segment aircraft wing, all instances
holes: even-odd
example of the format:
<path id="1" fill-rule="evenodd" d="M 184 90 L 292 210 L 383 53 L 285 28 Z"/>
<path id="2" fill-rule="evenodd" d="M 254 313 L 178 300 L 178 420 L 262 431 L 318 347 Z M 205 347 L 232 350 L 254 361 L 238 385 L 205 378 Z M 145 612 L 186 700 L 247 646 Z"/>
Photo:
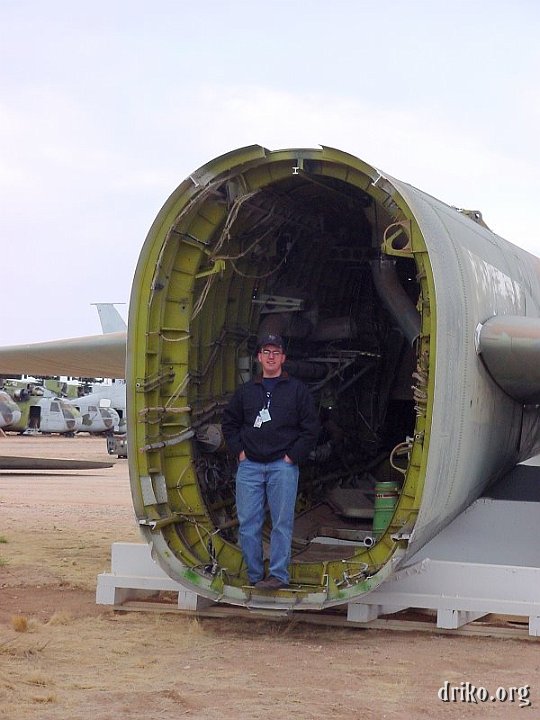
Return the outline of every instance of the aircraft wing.
<path id="1" fill-rule="evenodd" d="M 46 458 L 2 455 L 0 458 L 0 470 L 26 470 L 30 471 L 53 470 L 85 470 L 109 468 L 113 466 L 113 462 L 94 461 Z"/>
<path id="2" fill-rule="evenodd" d="M 92 377 L 125 378 L 126 341 L 127 333 L 123 331 L 103 335 L 87 336 L 46 342 L 11 346 L 0 348 L 0 374 L 69 375 L 80 377 Z"/>

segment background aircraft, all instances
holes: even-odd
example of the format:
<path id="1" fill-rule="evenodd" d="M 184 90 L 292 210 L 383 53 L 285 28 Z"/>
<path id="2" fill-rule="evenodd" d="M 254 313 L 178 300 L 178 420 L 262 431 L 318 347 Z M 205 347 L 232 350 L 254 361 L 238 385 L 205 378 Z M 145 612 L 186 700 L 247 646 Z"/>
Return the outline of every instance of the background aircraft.
<path id="1" fill-rule="evenodd" d="M 72 374 L 85 377 L 102 376 L 109 372 L 123 378 L 125 362 L 126 325 L 114 305 L 102 303 L 97 305 L 103 330 L 107 335 L 105 340 L 103 335 L 17 347 L 5 356 L 0 373 L 5 374 L 34 373 L 38 375 Z M 54 398 L 53 393 L 41 387 L 37 392 L 49 396 L 23 400 L 22 408 L 7 394 L 4 402 L 0 399 L 1 416 L 5 421 L 0 427 L 21 432 L 72 432 L 71 427 L 75 421 L 75 430 L 93 433 L 114 432 L 125 433 L 126 417 L 125 387 L 122 382 L 109 385 L 94 385 L 94 394 L 71 398 Z M 45 469 L 88 469 L 110 467 L 113 463 L 56 459 L 0 456 L 0 469 L 34 470 Z M 65 383 L 58 383 L 57 392 L 69 393 Z M 21 382 L 13 385 L 13 392 L 23 390 L 25 384 Z"/>
<path id="2" fill-rule="evenodd" d="M 60 397 L 56 396 L 38 383 L 25 380 L 5 380 L 3 387 L 17 405 L 19 410 L 19 415 L 13 417 L 12 422 L 5 426 L 5 430 L 31 434 L 44 433 L 73 434 L 82 428 L 82 420 L 80 412 Z"/>
<path id="3" fill-rule="evenodd" d="M 104 335 L 117 332 L 127 332 L 127 325 L 121 316 L 113 303 L 94 303 L 97 309 Z"/>
<path id="4" fill-rule="evenodd" d="M 42 376 L 66 375 L 80 377 L 125 378 L 126 331 L 37 343 L 27 344 L 1 348 L 0 373 L 5 376 L 28 374 Z"/>
<path id="5" fill-rule="evenodd" d="M 0 390 L 0 429 L 11 430 L 23 433 L 32 425 L 32 434 L 39 432 L 59 432 L 63 434 L 72 434 L 74 430 L 73 423 L 82 425 L 80 413 L 74 408 L 67 406 L 63 399 L 51 397 L 47 398 L 39 394 L 32 396 L 31 391 L 25 386 L 29 384 L 21 382 L 19 386 L 11 385 L 11 391 L 23 400 L 17 402 L 4 390 Z M 36 471 L 43 470 L 77 470 L 98 469 L 111 467 L 112 463 L 106 462 L 22 456 L 0 455 L 0 470 Z M 31 398 L 35 401 L 32 406 Z"/>
<path id="6" fill-rule="evenodd" d="M 70 434 L 76 432 L 87 432 L 93 434 L 125 432 L 125 385 L 109 385 L 84 383 L 50 378 L 38 379 L 28 377 L 22 380 L 10 379 L 2 380 L 12 407 L 17 409 L 17 414 L 3 424 L 9 429 L 34 435 L 38 432 Z M 120 408 L 119 413 L 115 408 L 115 404 Z"/>
<path id="7" fill-rule="evenodd" d="M 124 381 L 118 378 L 111 383 L 102 385 L 96 384 L 92 386 L 92 393 L 95 398 L 101 401 L 110 401 L 110 406 L 118 413 L 120 420 L 119 426 L 115 431 L 121 434 L 126 432 L 126 390 Z M 123 332 L 127 334 L 127 325 L 113 303 L 96 303 L 102 327 L 103 333 L 110 333 Z"/>
<path id="8" fill-rule="evenodd" d="M 24 433 L 31 424 L 35 427 L 31 431 L 56 432 L 71 434 L 74 430 L 74 423 L 81 423 L 81 416 L 75 409 L 67 406 L 61 398 L 47 398 L 40 395 L 33 396 L 21 382 L 21 387 L 12 387 L 12 391 L 20 397 L 26 398 L 17 403 L 7 391 L 0 391 L 0 429 L 13 430 Z M 21 470 L 33 471 L 44 470 L 81 470 L 112 467 L 112 463 L 106 462 L 36 457 L 0 455 L 0 470 Z M 31 397 L 35 403 L 31 405 Z"/>
<path id="9" fill-rule="evenodd" d="M 104 334 L 66 340 L 32 344 L 2 349 L 3 358 L 0 372 L 4 375 L 10 373 L 44 375 L 71 374 L 83 377 L 104 377 L 123 378 L 125 369 L 126 324 L 112 303 L 96 303 Z M 34 399 L 26 403 L 35 407 L 31 412 L 25 405 L 21 407 L 22 415 L 9 429 L 24 430 L 24 424 L 29 422 L 31 431 L 37 426 L 44 432 L 56 432 L 52 427 L 61 427 L 60 432 L 72 432 L 60 422 L 59 412 L 63 412 L 66 405 L 71 407 L 67 414 L 72 414 L 77 420 L 74 430 L 95 433 L 114 431 L 118 433 L 126 433 L 126 406 L 125 385 L 121 381 L 105 384 L 93 383 L 90 393 L 74 392 L 75 398 L 63 398 L 63 408 L 50 398 L 38 401 Z M 68 395 L 67 384 L 59 382 L 51 390 Z M 46 396 L 51 394 L 41 387 L 33 391 Z M 45 381 L 45 386 L 49 388 L 51 381 Z M 74 425 L 70 419 L 66 424 Z"/>
<path id="10" fill-rule="evenodd" d="M 6 391 L 0 391 L 0 429 L 4 428 L 14 423 L 19 423 L 21 416 L 21 412 L 17 404 Z"/>
<path id="11" fill-rule="evenodd" d="M 75 399 L 64 401 L 75 409 L 81 415 L 81 425 L 78 431 L 94 434 L 120 432 L 121 420 L 119 415 L 115 408 L 110 405 L 110 400 L 96 398 L 92 392 L 91 394 Z"/>
<path id="12" fill-rule="evenodd" d="M 113 303 L 95 303 L 104 335 L 96 335 L 0 348 L 1 357 L 0 374 L 5 376 L 26 374 L 41 376 L 71 375 L 77 377 L 125 378 L 125 365 L 127 330 L 126 324 Z"/>
<path id="13" fill-rule="evenodd" d="M 130 475 L 136 516 L 157 560 L 170 576 L 211 599 L 248 606 L 254 600 L 238 546 L 234 496 L 235 461 L 224 450 L 219 426 L 221 411 L 236 386 L 252 375 L 258 335 L 273 330 L 286 337 L 289 370 L 305 380 L 318 403 L 324 432 L 310 462 L 302 467 L 291 571 L 293 589 L 278 592 L 281 605 L 298 609 L 321 608 L 354 600 L 378 586 L 514 465 L 540 450 L 538 406 L 539 367 L 533 342 L 540 323 L 540 261 L 489 231 L 478 212 L 457 210 L 347 154 L 330 148 L 271 151 L 254 145 L 213 160 L 185 180 L 170 197 L 154 222 L 142 249 L 132 289 L 127 347 L 118 341 L 93 357 L 75 357 L 67 345 L 67 356 L 79 375 L 112 374 L 97 366 L 115 352 L 113 377 L 121 377 L 121 359 L 127 363 L 128 427 Z M 34 360 L 32 347 L 0 349 L 0 373 L 17 357 L 31 363 L 52 362 L 51 354 Z M 377 494 L 390 502 L 382 522 L 376 511 Z M 63 350 L 57 342 L 56 370 Z"/>
<path id="14" fill-rule="evenodd" d="M 78 398 L 67 400 L 69 404 L 74 406 L 82 415 L 82 431 L 93 432 L 105 432 L 126 433 L 126 397 L 125 384 L 119 381 L 108 384 L 93 384 L 91 392 Z"/>

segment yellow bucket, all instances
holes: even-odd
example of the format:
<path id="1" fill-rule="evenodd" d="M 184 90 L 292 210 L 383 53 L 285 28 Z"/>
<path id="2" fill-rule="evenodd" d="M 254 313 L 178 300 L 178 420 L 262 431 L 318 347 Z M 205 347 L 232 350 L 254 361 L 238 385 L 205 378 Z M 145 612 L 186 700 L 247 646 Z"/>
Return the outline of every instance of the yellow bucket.
<path id="1" fill-rule="evenodd" d="M 373 518 L 373 531 L 374 535 L 380 535 L 384 533 L 392 518 L 399 496 L 400 483 L 395 481 L 376 482 L 375 489 L 374 515 Z"/>

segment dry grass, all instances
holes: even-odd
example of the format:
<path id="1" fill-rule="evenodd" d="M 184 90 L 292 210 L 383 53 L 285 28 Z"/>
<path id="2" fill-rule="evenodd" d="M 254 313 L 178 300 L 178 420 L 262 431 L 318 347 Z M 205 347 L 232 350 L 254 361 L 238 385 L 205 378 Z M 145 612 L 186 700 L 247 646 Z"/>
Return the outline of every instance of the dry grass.
<path id="1" fill-rule="evenodd" d="M 48 619 L 47 625 L 67 625 L 73 621 L 73 617 L 70 612 L 64 611 L 60 611 L 53 614 L 49 620 Z"/>
<path id="2" fill-rule="evenodd" d="M 56 693 L 51 692 L 44 695 L 31 695 L 31 701 L 35 703 L 47 704 L 50 703 L 56 703 L 58 699 Z"/>
<path id="3" fill-rule="evenodd" d="M 18 636 L 0 643 L 0 656 L 3 655 L 13 658 L 29 660 L 38 658 L 48 645 L 49 641 L 37 640 L 33 638 L 25 636 Z"/>
<path id="4" fill-rule="evenodd" d="M 66 720 L 91 718 L 128 720 L 136 714 L 138 699 L 156 709 L 155 717 L 168 716 L 180 708 L 181 714 L 191 707 L 184 692 L 175 688 L 177 680 L 183 685 L 182 677 L 193 668 L 197 674 L 202 670 L 205 685 L 210 693 L 213 681 L 207 675 L 205 663 L 214 659 L 221 643 L 212 629 L 195 619 L 173 616 L 131 613 L 72 619 L 68 613 L 57 612 L 47 623 L 36 623 L 34 634 L 20 634 L 11 629 L 12 636 L 2 644 L 0 638 L 0 716 L 15 720 Z M 36 715 L 36 704 L 44 706 Z M 107 708 L 100 706 L 108 698 Z"/>
<path id="5" fill-rule="evenodd" d="M 35 671 L 28 676 L 25 682 L 30 685 L 34 685 L 42 687 L 46 687 L 54 684 L 50 677 L 41 671 Z"/>
<path id="6" fill-rule="evenodd" d="M 11 619 L 11 625 L 13 629 L 17 632 L 27 632 L 29 628 L 28 617 L 21 615 L 14 615 Z"/>

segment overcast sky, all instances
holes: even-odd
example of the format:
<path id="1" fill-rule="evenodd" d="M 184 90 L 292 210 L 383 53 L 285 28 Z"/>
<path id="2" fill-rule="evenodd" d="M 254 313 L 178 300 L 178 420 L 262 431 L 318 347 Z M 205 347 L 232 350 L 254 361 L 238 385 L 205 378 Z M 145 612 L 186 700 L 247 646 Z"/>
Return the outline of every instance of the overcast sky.
<path id="1" fill-rule="evenodd" d="M 481 210 L 493 231 L 540 256 L 539 210 L 540 164 L 540 4 L 535 0 L 407 0 L 264 0 L 198 0 L 91 0 L 0 0 L 0 226 L 3 266 L 2 345 L 98 333 L 101 329 L 93 302 L 127 303 L 120 311 L 126 317 L 133 274 L 145 235 L 164 201 L 188 174 L 214 157 L 235 148 L 257 143 L 269 148 L 329 145 L 350 153 L 452 205 Z"/>

